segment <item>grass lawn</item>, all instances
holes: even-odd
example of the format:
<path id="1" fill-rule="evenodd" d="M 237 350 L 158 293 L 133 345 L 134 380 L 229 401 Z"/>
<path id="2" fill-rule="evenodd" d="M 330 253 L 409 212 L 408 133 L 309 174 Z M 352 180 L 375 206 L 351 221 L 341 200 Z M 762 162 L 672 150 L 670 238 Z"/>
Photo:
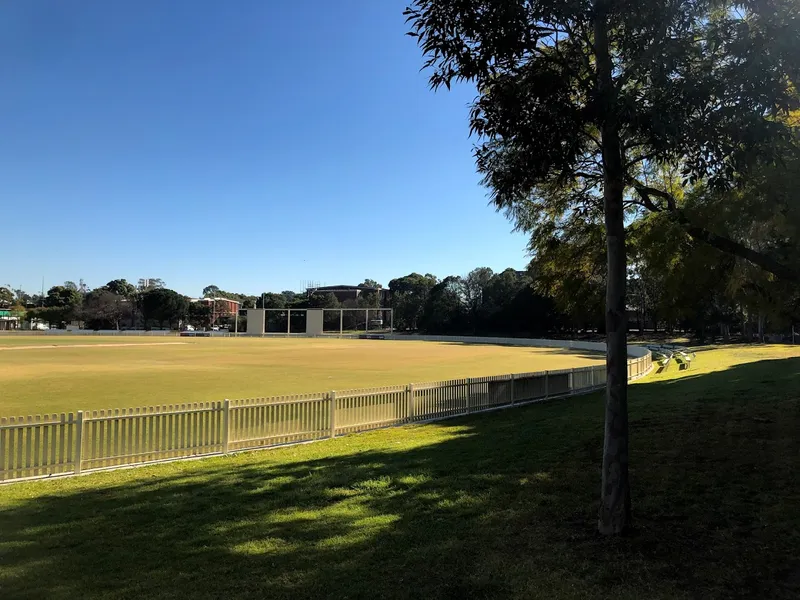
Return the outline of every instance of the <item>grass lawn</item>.
<path id="1" fill-rule="evenodd" d="M 800 350 L 772 346 L 705 350 L 691 371 L 653 376 L 631 387 L 632 473 L 635 531 L 624 539 L 604 539 L 594 534 L 602 443 L 602 396 L 598 394 L 440 422 L 372 432 L 309 445 L 78 477 L 0 487 L 0 596 L 4 598 L 544 598 L 798 598 L 800 588 Z"/>
<path id="2" fill-rule="evenodd" d="M 601 356 L 557 349 L 382 340 L 214 338 L 74 336 L 0 336 L 0 417 L 92 409 L 134 407 L 359 388 L 585 366 L 603 361 Z"/>

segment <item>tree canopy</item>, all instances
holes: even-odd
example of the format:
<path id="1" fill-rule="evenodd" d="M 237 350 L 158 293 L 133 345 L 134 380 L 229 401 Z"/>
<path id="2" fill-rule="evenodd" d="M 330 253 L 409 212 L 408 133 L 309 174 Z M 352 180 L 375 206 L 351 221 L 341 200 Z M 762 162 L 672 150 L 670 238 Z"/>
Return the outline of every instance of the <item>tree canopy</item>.
<path id="1" fill-rule="evenodd" d="M 630 525 L 626 359 L 627 271 L 625 216 L 631 209 L 665 213 L 694 237 L 785 277 L 792 273 L 769 255 L 704 227 L 663 187 L 649 185 L 648 177 L 665 169 L 679 172 L 681 186 L 704 185 L 716 191 L 732 187 L 753 165 L 773 162 L 775 149 L 791 135 L 783 117 L 798 106 L 797 83 L 800 70 L 796 2 L 677 0 L 641 3 L 628 0 L 462 0 L 415 0 L 405 13 L 431 71 L 430 82 L 434 89 L 459 81 L 474 82 L 478 92 L 470 117 L 471 131 L 477 135 L 476 162 L 495 204 L 528 231 L 557 230 L 575 213 L 597 210 L 603 225 L 606 250 L 605 320 L 608 345 L 605 441 L 598 529 L 603 533 L 622 533 Z"/>
<path id="2" fill-rule="evenodd" d="M 109 291 L 122 297 L 130 299 L 135 297 L 136 293 L 136 287 L 125 279 L 117 279 L 108 282 L 104 287 Z"/>
<path id="3" fill-rule="evenodd" d="M 142 293 L 141 308 L 145 324 L 153 323 L 160 327 L 177 327 L 180 321 L 187 318 L 189 303 L 186 297 L 170 289 L 164 288 L 154 288 Z"/>

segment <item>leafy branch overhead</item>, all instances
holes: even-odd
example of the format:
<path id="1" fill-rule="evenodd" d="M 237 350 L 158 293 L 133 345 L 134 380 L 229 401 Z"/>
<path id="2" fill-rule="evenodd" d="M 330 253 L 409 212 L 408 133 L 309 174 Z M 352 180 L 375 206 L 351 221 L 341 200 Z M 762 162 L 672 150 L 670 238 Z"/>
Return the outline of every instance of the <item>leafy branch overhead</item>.
<path id="1" fill-rule="evenodd" d="M 630 0 L 594 1 L 463 0 L 458 2 L 417 0 L 404 12 L 426 58 L 424 66 L 431 69 L 430 84 L 435 89 L 462 81 L 473 82 L 479 90 L 470 114 L 470 130 L 477 135 L 476 162 L 496 206 L 509 214 L 522 229 L 533 231 L 538 219 L 558 220 L 573 211 L 601 206 L 604 179 L 602 125 L 612 119 L 617 125 L 626 203 L 631 212 L 669 211 L 690 236 L 752 262 L 782 278 L 797 278 L 798 268 L 782 263 L 767 250 L 758 250 L 726 229 L 712 228 L 680 205 L 674 190 L 659 186 L 658 171 L 671 171 L 680 193 L 699 187 L 721 196 L 743 185 L 752 170 L 774 164 L 797 150 L 789 114 L 800 107 L 796 86 L 800 81 L 800 9 L 794 0 L 719 2 L 692 0 L 644 2 Z M 598 12 L 605 16 L 612 73 L 610 94 L 599 93 L 598 56 L 594 25 Z"/>

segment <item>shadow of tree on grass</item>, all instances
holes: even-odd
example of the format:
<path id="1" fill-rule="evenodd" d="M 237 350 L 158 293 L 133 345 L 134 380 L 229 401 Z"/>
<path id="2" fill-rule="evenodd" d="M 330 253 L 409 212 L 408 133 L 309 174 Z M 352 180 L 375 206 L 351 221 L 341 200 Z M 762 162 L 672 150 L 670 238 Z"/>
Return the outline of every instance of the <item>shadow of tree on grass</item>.
<path id="1" fill-rule="evenodd" d="M 594 534 L 602 439 L 602 399 L 599 394 L 421 426 L 373 432 L 313 445 L 136 470 L 7 488 L 15 498 L 0 505 L 0 598 L 300 598 L 323 597 L 362 598 L 559 598 L 796 597 L 800 590 L 800 440 L 800 358 L 744 364 L 723 371 L 639 384 L 631 387 L 632 473 L 636 530 L 624 539 L 605 539 Z"/>

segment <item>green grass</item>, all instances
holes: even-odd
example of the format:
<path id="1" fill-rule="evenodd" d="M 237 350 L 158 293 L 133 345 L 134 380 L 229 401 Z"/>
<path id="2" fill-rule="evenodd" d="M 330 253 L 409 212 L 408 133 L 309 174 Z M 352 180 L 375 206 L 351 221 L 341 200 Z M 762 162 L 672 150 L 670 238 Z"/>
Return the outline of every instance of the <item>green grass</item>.
<path id="1" fill-rule="evenodd" d="M 556 349 L 383 340 L 202 338 L 167 338 L 84 336 L 8 336 L 0 336 L 0 416 L 25 416 L 33 414 L 92 409 L 135 407 L 359 388 L 574 367 L 597 364 L 603 357 Z"/>
<path id="2" fill-rule="evenodd" d="M 800 582 L 800 351 L 777 347 L 740 347 L 699 352 L 695 368 L 653 376 L 631 387 L 632 476 L 635 531 L 623 539 L 604 539 L 594 533 L 602 442 L 602 397 L 598 394 L 425 425 L 378 431 L 308 445 L 65 479 L 0 487 L 0 597 L 7 598 L 621 598 L 798 598 Z"/>

